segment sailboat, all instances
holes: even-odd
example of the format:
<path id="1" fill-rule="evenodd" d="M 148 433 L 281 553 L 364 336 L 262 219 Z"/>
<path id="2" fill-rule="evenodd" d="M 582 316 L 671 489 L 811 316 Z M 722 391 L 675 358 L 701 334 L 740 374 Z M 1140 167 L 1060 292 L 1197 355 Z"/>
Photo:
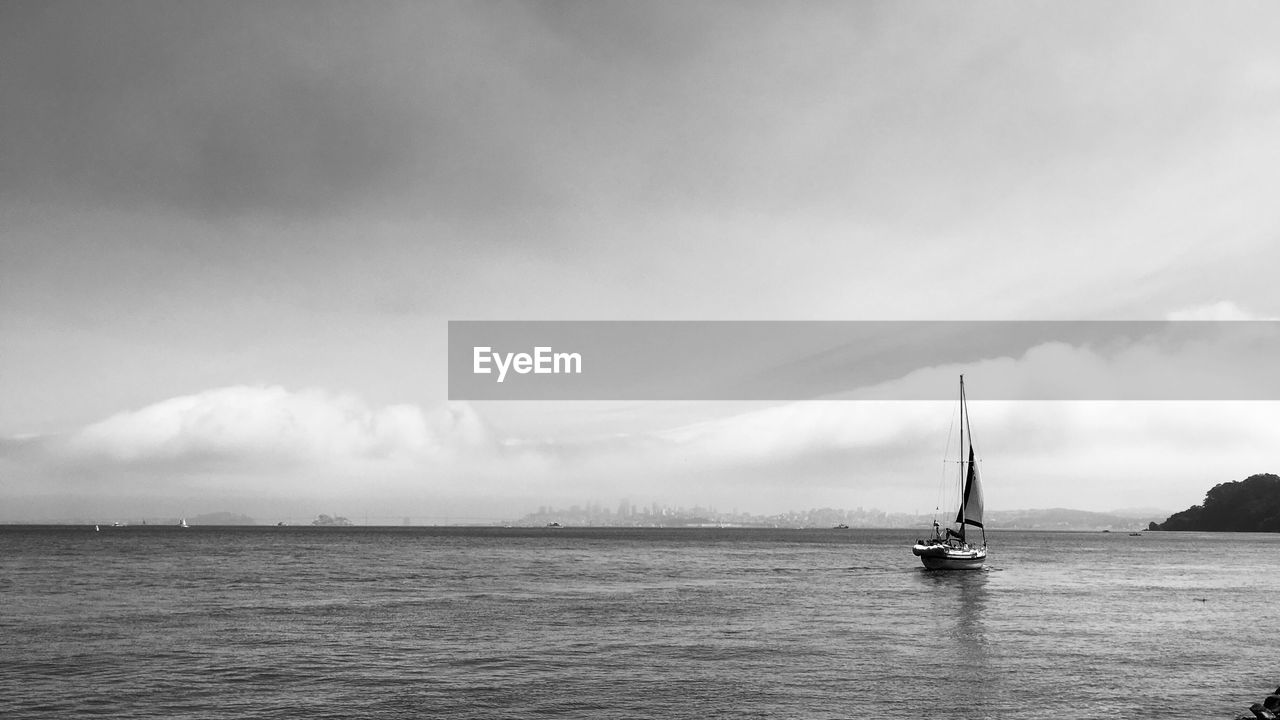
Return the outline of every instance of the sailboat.
<path id="1" fill-rule="evenodd" d="M 187 522 L 185 517 L 183 517 L 179 523 L 179 527 L 184 528 L 188 528 L 189 526 Z"/>
<path id="2" fill-rule="evenodd" d="M 934 519 L 932 536 L 927 540 L 918 540 L 913 547 L 913 554 L 919 557 L 927 569 L 981 569 L 987 556 L 987 546 L 983 521 L 983 495 L 973 445 L 964 387 L 964 377 L 960 375 L 960 444 L 959 481 L 961 490 L 958 509 L 954 522 L 955 528 L 948 526 L 944 528 Z M 969 540 L 966 532 L 970 526 L 981 531 L 981 546 Z M 965 461 L 965 451 L 966 430 L 968 437 L 968 457 Z"/>

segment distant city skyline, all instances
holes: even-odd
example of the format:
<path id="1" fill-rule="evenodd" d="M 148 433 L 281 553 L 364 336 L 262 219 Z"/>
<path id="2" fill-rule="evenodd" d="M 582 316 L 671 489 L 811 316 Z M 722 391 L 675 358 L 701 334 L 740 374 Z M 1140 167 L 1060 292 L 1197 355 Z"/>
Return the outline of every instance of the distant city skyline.
<path id="1" fill-rule="evenodd" d="M 949 402 L 449 402 L 447 336 L 449 320 L 1259 320 L 1280 318 L 1280 218 L 1272 196 L 1280 181 L 1280 8 L 1270 3 L 760 3 L 212 3 L 135 0 L 98 4 L 55 1 L 0 4 L 0 160 L 0 522 L 76 517 L 181 517 L 201 508 L 260 517 L 506 517 L 592 498 L 728 507 L 759 514 L 797 508 L 866 506 L 904 514 L 934 506 L 952 413 Z M 1280 469 L 1280 402 L 999 402 L 982 398 L 980 383 L 970 396 L 989 509 L 1190 506 L 1215 484 Z M 967 368 L 904 362 L 893 383 L 946 382 L 965 369 L 1015 379 L 1049 358 L 1088 378 L 1212 375 L 1192 346 L 1154 341 L 1120 351 L 1106 344 L 1052 344 L 984 356 Z"/>
<path id="2" fill-rule="evenodd" d="M 314 516 L 256 518 L 233 512 L 211 512 L 179 517 L 151 516 L 54 518 L 56 524 L 165 527 L 185 523 L 190 525 L 243 526 L 454 527 L 458 526 L 679 528 L 684 527 L 755 527 L 809 529 L 918 529 L 950 513 L 890 513 L 874 508 L 812 508 L 780 510 L 762 514 L 700 506 L 688 507 L 654 502 L 640 507 L 623 499 L 615 509 L 595 501 L 563 507 L 543 505 L 522 514 L 505 517 L 418 516 L 376 516 L 321 513 Z M 1159 522 L 1174 514 L 1170 509 L 1134 508 L 1100 512 L 1055 508 L 999 511 L 990 515 L 994 530 L 1144 530 L 1149 522 Z"/>

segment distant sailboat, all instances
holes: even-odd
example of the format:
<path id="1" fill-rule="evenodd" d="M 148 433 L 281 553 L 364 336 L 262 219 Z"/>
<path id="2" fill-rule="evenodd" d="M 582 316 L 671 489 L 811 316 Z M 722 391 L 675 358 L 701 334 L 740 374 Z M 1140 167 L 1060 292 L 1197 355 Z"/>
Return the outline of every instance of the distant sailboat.
<path id="1" fill-rule="evenodd" d="M 179 523 L 179 527 L 184 528 L 188 528 L 189 526 L 184 516 Z"/>
<path id="2" fill-rule="evenodd" d="M 932 536 L 927 540 L 918 540 L 913 547 L 913 553 L 921 559 L 925 567 L 931 569 L 978 569 L 982 567 L 988 554 L 983 521 L 984 500 L 973 445 L 965 396 L 963 374 L 960 378 L 960 471 L 959 475 L 961 492 L 957 514 L 954 523 L 958 528 L 942 528 L 935 517 Z M 981 546 L 969 542 L 965 529 L 970 526 L 978 528 L 983 533 Z M 967 463 L 964 458 L 966 430 L 970 430 Z"/>

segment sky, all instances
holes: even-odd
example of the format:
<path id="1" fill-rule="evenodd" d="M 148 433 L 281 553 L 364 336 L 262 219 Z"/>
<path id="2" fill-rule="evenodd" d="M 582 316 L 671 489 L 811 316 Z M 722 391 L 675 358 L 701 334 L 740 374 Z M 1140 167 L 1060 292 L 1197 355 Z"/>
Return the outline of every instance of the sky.
<path id="1" fill-rule="evenodd" d="M 545 505 L 663 503 L 768 512 L 826 506 L 931 511 L 952 406 L 925 402 L 460 402 L 447 398 L 448 320 L 1052 320 L 1273 319 L 1280 315 L 1280 207 L 1272 199 L 1280 177 L 1280 8 L 1269 2 L 430 2 L 9 2 L 0 5 L 0 521 L 232 512 L 271 521 L 334 514 L 371 518 L 508 519 Z M 970 394 L 990 508 L 1186 508 L 1213 485 L 1280 468 L 1280 404 L 1273 402 L 983 402 L 978 384 Z M 956 368 L 902 367 L 902 379 L 933 371 L 951 384 Z M 1037 356 L 983 358 L 1017 368 Z"/>

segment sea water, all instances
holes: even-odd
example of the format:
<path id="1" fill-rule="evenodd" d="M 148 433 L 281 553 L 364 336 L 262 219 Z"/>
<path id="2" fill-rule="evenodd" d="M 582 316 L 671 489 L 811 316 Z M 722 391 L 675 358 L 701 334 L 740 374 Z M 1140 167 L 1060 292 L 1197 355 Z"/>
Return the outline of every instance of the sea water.
<path id="1" fill-rule="evenodd" d="M 991 532 L 988 566 L 980 571 L 926 571 L 911 553 L 912 531 L 718 529 L 151 527 L 0 527 L 0 716 L 21 718 L 112 717 L 159 718 L 708 718 L 1128 718 L 1132 717 L 1233 718 L 1280 683 L 1276 628 L 1280 626 L 1279 534 Z"/>

